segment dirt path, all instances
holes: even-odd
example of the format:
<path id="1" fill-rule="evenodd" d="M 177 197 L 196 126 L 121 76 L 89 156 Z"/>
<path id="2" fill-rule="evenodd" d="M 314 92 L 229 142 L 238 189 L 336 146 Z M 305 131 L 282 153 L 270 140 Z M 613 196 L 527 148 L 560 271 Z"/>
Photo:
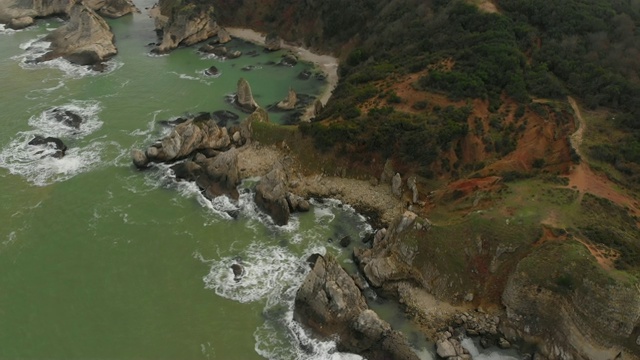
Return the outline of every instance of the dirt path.
<path id="1" fill-rule="evenodd" d="M 605 198 L 621 206 L 626 207 L 636 216 L 640 216 L 640 210 L 636 201 L 631 197 L 617 190 L 615 184 L 608 180 L 605 176 L 597 174 L 591 169 L 581 149 L 584 133 L 587 127 L 586 123 L 575 100 L 571 97 L 568 97 L 568 101 L 574 112 L 579 123 L 578 129 L 571 135 L 570 140 L 571 146 L 581 159 L 580 164 L 574 166 L 568 177 L 569 179 L 569 187 L 576 189 L 580 192 L 579 201 L 581 201 L 584 193 L 590 193 L 599 197 Z"/>

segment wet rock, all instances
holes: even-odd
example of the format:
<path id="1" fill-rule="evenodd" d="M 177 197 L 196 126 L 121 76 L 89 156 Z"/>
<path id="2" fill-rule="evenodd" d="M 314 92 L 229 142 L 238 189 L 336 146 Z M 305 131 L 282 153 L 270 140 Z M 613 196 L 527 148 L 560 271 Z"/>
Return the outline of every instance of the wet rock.
<path id="1" fill-rule="evenodd" d="M 448 358 L 456 356 L 457 354 L 453 344 L 448 340 L 439 340 L 436 344 L 436 351 L 438 355 L 442 358 Z"/>
<path id="2" fill-rule="evenodd" d="M 67 126 L 75 129 L 79 129 L 81 124 L 83 123 L 83 118 L 79 115 L 71 111 L 58 108 L 56 108 L 52 111 L 53 117 L 54 115 L 55 120 Z"/>
<path id="3" fill-rule="evenodd" d="M 53 137 L 44 137 L 37 134 L 32 140 L 28 142 L 28 145 L 35 146 L 52 147 L 56 150 L 55 153 L 51 154 L 51 157 L 56 158 L 60 158 L 64 157 L 66 153 L 67 147 L 62 141 L 61 139 Z"/>
<path id="4" fill-rule="evenodd" d="M 311 76 L 312 74 L 310 70 L 306 69 L 304 70 L 297 75 L 298 79 L 304 80 L 308 80 Z"/>
<path id="5" fill-rule="evenodd" d="M 308 201 L 301 197 L 294 194 L 290 192 L 288 192 L 286 198 L 290 208 L 291 213 L 292 212 L 306 212 L 310 210 L 310 205 Z"/>
<path id="6" fill-rule="evenodd" d="M 239 118 L 239 115 L 233 112 L 226 110 L 217 110 L 219 111 L 214 111 L 212 114 L 213 119 L 217 122 L 218 126 L 227 126 L 228 124 L 236 122 Z"/>
<path id="7" fill-rule="evenodd" d="M 145 153 L 142 151 L 138 149 L 133 149 L 131 153 L 133 163 L 136 167 L 140 169 L 144 169 L 148 167 L 149 161 Z"/>
<path id="8" fill-rule="evenodd" d="M 283 56 L 278 65 L 292 67 L 296 65 L 298 62 L 298 60 L 296 56 L 292 54 L 285 54 L 287 55 Z"/>
<path id="9" fill-rule="evenodd" d="M 216 66 L 212 66 L 205 70 L 205 75 L 210 76 L 217 76 L 221 74 Z"/>
<path id="10" fill-rule="evenodd" d="M 238 166 L 238 158 L 239 150 L 234 148 L 221 153 L 217 156 L 213 158 L 208 158 L 200 164 L 204 170 L 203 175 L 197 178 L 196 182 L 204 191 L 204 195 L 209 198 L 214 198 L 221 195 L 227 195 L 234 199 L 238 199 L 239 195 L 237 187 L 240 183 L 240 174 Z"/>
<path id="11" fill-rule="evenodd" d="M 343 236 L 345 237 L 341 238 L 340 243 L 339 241 L 341 247 L 345 248 L 349 246 L 350 245 L 352 241 L 350 236 Z"/>
<path id="12" fill-rule="evenodd" d="M 235 263 L 231 265 L 231 268 L 234 275 L 234 281 L 238 282 L 241 280 L 245 273 L 245 269 L 242 265 Z"/>

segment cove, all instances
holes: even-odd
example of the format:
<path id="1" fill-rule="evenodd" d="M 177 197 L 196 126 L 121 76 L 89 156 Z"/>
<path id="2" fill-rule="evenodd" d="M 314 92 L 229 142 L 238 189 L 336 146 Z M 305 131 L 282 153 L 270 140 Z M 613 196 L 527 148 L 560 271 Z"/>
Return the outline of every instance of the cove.
<path id="1" fill-rule="evenodd" d="M 290 300 L 307 270 L 306 259 L 312 252 L 341 252 L 338 245 L 327 240 L 349 235 L 356 239 L 369 229 L 363 218 L 348 207 L 332 201 L 315 202 L 311 212 L 296 216 L 288 228 L 273 227 L 256 212 L 251 195 L 251 181 L 245 183 L 240 202 L 231 204 L 225 199 L 205 200 L 191 184 L 174 182 L 162 166 L 141 174 L 130 165 L 129 150 L 161 137 L 167 130 L 156 122 L 190 112 L 236 109 L 225 101 L 225 95 L 233 92 L 240 75 L 251 83 L 256 101 L 263 106 L 282 100 L 290 87 L 313 96 L 322 92 L 323 82 L 297 79 L 297 74 L 310 66 L 300 63 L 292 68 L 265 65 L 280 58 L 280 53 L 262 53 L 260 48 L 236 39 L 233 45 L 244 52 L 255 50 L 260 55 L 222 62 L 206 58 L 191 48 L 183 48 L 161 57 L 150 56 L 147 44 L 156 40 L 152 22 L 142 10 L 152 2 L 141 1 L 136 4 L 144 13 L 109 21 L 116 36 L 119 52 L 102 75 L 63 63 L 32 66 L 23 61 L 38 49 L 37 39 L 62 23 L 55 19 L 41 20 L 33 27 L 17 32 L 3 30 L 0 39 L 0 102 L 4 105 L 0 138 L 0 195 L 2 224 L 0 234 L 0 358 L 239 359 L 340 357 L 329 343 L 314 342 L 304 351 L 297 345 L 303 333 L 290 322 Z M 26 145 L 35 134 L 60 136 L 70 148 L 63 159 L 42 158 Z M 61 127 L 46 115 L 53 107 L 77 111 L 86 119 L 77 132 Z M 247 271 L 241 282 L 235 282 L 230 266 L 241 262 Z M 222 74 L 216 78 L 205 76 L 202 71 L 214 64 Z M 224 211 L 230 207 L 238 208 L 239 218 L 232 221 Z M 252 71 L 241 71 L 247 65 L 255 65 Z"/>

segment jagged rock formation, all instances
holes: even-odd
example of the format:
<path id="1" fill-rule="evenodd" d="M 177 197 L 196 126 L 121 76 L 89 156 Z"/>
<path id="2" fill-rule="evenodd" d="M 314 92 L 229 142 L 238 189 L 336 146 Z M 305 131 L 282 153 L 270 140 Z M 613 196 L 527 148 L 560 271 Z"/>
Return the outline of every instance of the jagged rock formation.
<path id="1" fill-rule="evenodd" d="M 131 0 L 84 0 L 85 5 L 95 11 L 100 15 L 104 17 L 112 18 L 116 18 L 139 11 L 136 7 Z"/>
<path id="2" fill-rule="evenodd" d="M 218 150 L 226 149 L 230 145 L 231 141 L 226 128 L 220 128 L 207 112 L 197 117 L 186 121 L 176 126 L 174 130 L 166 137 L 146 150 L 143 158 L 138 150 L 132 155 L 136 161 L 136 166 L 140 167 L 139 164 L 146 166 L 145 162 L 169 162 L 185 158 L 197 150 L 211 149 Z"/>
<path id="3" fill-rule="evenodd" d="M 255 101 L 252 95 L 251 88 L 249 84 L 244 78 L 240 78 L 237 83 L 237 91 L 235 97 L 235 102 L 238 107 L 243 110 L 248 112 L 252 112 L 256 110 L 259 106 Z"/>
<path id="4" fill-rule="evenodd" d="M 380 319 L 375 312 L 369 309 L 361 292 L 354 281 L 331 255 L 324 256 L 316 255 L 312 270 L 308 275 L 296 294 L 294 314 L 294 319 L 309 327 L 318 335 L 323 338 L 327 338 L 338 335 L 338 350 L 360 354 L 369 360 L 388 359 L 418 360 L 417 356 L 410 348 L 405 337 L 397 331 L 392 330 L 390 325 L 385 321 Z"/>
<path id="5" fill-rule="evenodd" d="M 214 8 L 212 4 L 205 1 L 193 1 L 187 4 L 174 0 L 160 0 L 157 6 L 150 10 L 150 15 L 154 18 L 156 31 L 162 38 L 161 43 L 153 51 L 157 53 L 166 53 L 176 48 L 180 45 L 189 46 L 212 37 L 216 35 L 220 29 L 215 20 L 214 13 Z"/>
<path id="6" fill-rule="evenodd" d="M 295 91 L 294 90 L 290 88 L 288 92 L 288 97 L 281 101 L 276 105 L 278 109 L 285 110 L 290 110 L 295 109 L 297 102 L 297 95 Z"/>
<path id="7" fill-rule="evenodd" d="M 392 181 L 392 192 L 396 197 L 400 198 L 402 195 L 402 179 L 400 174 L 398 173 L 397 173 L 393 176 Z"/>
<path id="8" fill-rule="evenodd" d="M 227 151 L 222 152 L 213 157 L 199 156 L 195 156 L 193 160 L 188 160 L 182 163 L 177 164 L 171 167 L 177 178 L 189 181 L 195 181 L 198 186 L 203 190 L 206 197 L 211 199 L 221 195 L 228 195 L 232 198 L 237 199 L 239 195 L 236 188 L 240 183 L 240 175 L 238 167 L 238 151 L 235 147 Z"/>
<path id="9" fill-rule="evenodd" d="M 10 28 L 19 29 L 31 25 L 36 17 L 45 17 L 60 14 L 68 14 L 72 2 L 69 0 L 35 0 L 31 1 L 17 0 L 4 0 L 0 2 L 0 23 L 6 23 Z"/>
<path id="10" fill-rule="evenodd" d="M 266 175 L 262 177 L 256 187 L 255 201 L 259 208 L 266 212 L 273 220 L 276 225 L 287 225 L 290 215 L 290 209 L 287 200 L 287 176 L 281 163 L 276 163 L 271 171 Z"/>
<path id="11" fill-rule="evenodd" d="M 227 30 L 221 27 L 222 28 L 219 28 L 217 35 L 218 39 L 218 43 L 223 44 L 227 43 L 232 40 L 231 36 Z"/>
<path id="12" fill-rule="evenodd" d="M 415 176 L 411 176 L 407 181 L 407 186 L 411 192 L 412 194 L 412 203 L 414 204 L 418 202 L 418 190 Z"/>
<path id="13" fill-rule="evenodd" d="M 69 11 L 69 21 L 64 25 L 58 28 L 45 37 L 45 40 L 51 42 L 50 51 L 38 59 L 38 61 L 45 61 L 60 57 L 62 57 L 71 62 L 81 65 L 94 65 L 107 60 L 116 54 L 117 50 L 114 44 L 114 37 L 108 24 L 92 10 L 86 6 L 81 2 L 74 2 Z"/>

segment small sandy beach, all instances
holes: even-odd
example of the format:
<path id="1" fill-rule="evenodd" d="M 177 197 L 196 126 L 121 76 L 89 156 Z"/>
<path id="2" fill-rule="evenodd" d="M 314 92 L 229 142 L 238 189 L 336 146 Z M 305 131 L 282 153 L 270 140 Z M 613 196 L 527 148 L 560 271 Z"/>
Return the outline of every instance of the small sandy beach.
<path id="1" fill-rule="evenodd" d="M 283 42 L 282 48 L 292 51 L 301 61 L 311 62 L 320 70 L 326 74 L 327 86 L 319 96 L 319 100 L 325 105 L 331 96 L 333 91 L 337 85 L 338 81 L 338 59 L 329 55 L 321 55 L 313 53 L 309 50 L 301 47 L 297 47 Z M 266 35 L 262 34 L 250 29 L 238 28 L 225 28 L 231 36 L 252 42 L 259 45 L 264 45 L 265 41 Z M 313 107 L 309 107 L 305 119 L 310 119 L 313 115 Z"/>

